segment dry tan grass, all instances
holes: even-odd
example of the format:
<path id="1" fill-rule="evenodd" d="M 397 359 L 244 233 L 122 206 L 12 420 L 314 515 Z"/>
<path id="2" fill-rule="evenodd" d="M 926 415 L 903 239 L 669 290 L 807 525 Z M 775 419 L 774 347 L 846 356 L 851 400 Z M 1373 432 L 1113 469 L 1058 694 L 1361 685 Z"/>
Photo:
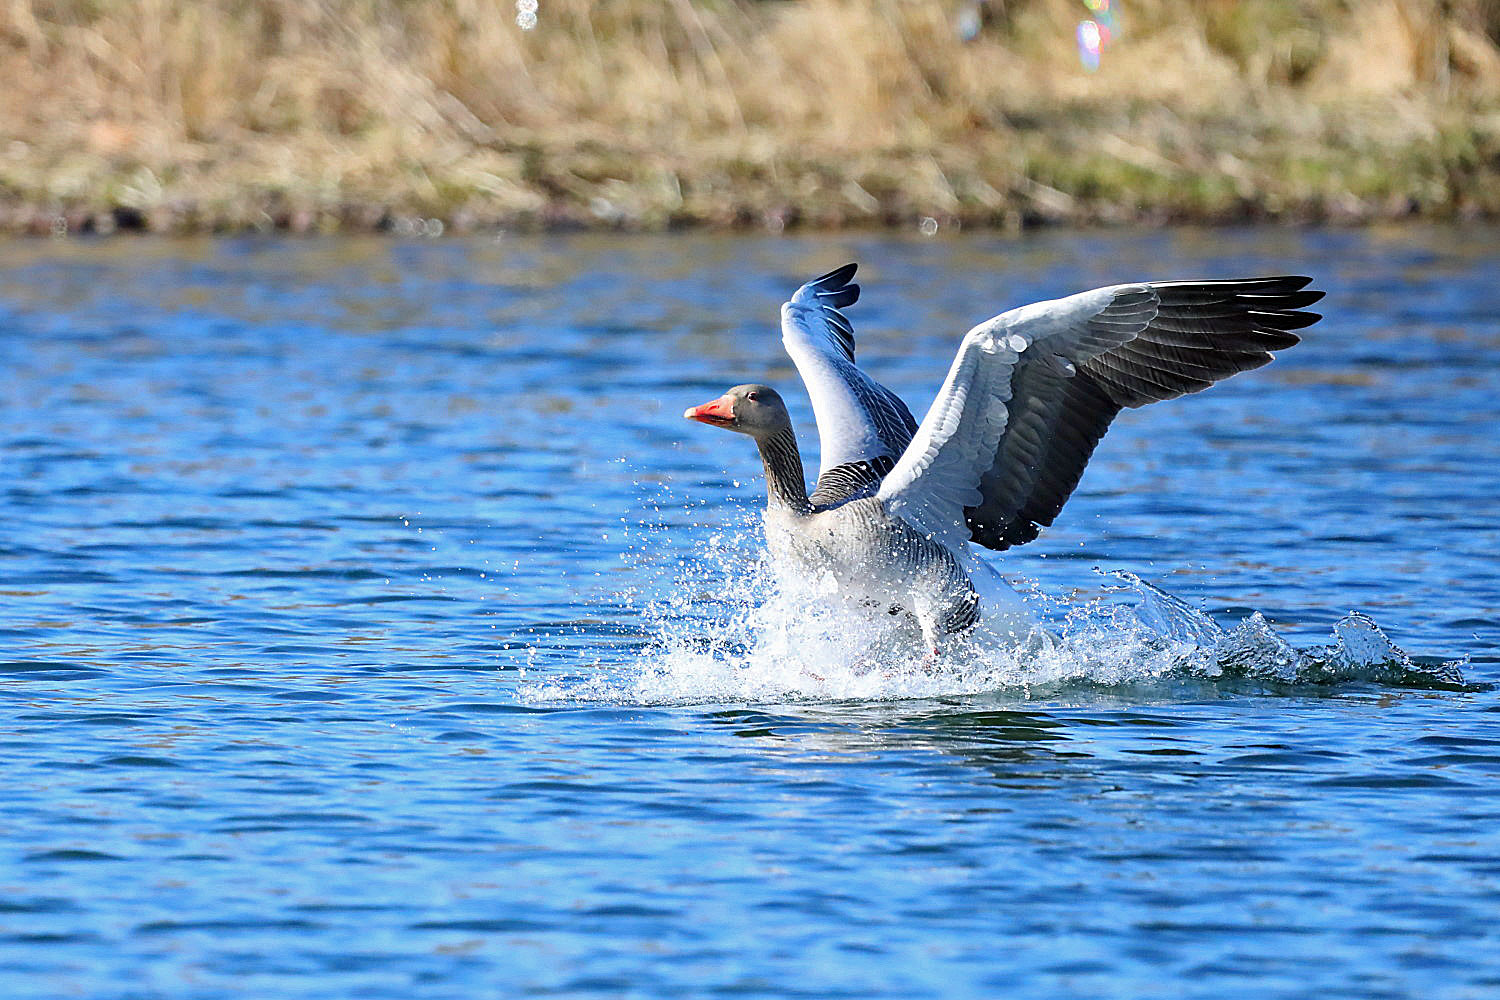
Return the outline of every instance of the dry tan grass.
<path id="1" fill-rule="evenodd" d="M 994 0 L 985 30 L 967 43 L 954 31 L 954 3 L 900 0 L 541 0 L 537 30 L 520 31 L 511 0 L 0 0 L 0 228 L 141 224 L 152 228 L 373 226 L 405 217 L 440 217 L 450 225 L 904 224 L 921 216 L 1012 226 L 1032 220 L 1070 220 L 1500 214 L 1500 4 L 1493 0 L 1314 0 L 1190 3 L 1185 0 L 1124 0 L 1123 32 L 1095 74 L 1081 70 L 1072 34 L 1086 7 L 1070 0 Z"/>

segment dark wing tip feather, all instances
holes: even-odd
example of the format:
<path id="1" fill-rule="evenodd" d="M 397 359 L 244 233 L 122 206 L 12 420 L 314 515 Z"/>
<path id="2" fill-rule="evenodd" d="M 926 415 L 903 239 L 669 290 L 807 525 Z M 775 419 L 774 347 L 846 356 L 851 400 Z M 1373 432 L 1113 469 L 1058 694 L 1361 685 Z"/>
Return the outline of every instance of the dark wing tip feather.
<path id="1" fill-rule="evenodd" d="M 857 302 L 860 294 L 860 286 L 851 282 L 858 267 L 857 263 L 851 262 L 807 282 L 802 291 L 811 291 L 821 309 L 824 319 L 837 339 L 840 348 L 850 362 L 854 361 L 856 345 L 852 322 L 839 310 Z"/>
<path id="2" fill-rule="evenodd" d="M 858 262 L 851 262 L 825 273 L 809 283 L 815 286 L 821 286 L 826 282 L 832 287 L 837 287 L 847 283 L 856 273 L 858 266 Z"/>
<path id="3" fill-rule="evenodd" d="M 1154 318 L 1136 338 L 1084 364 L 1119 406 L 1134 407 L 1204 389 L 1216 380 L 1269 363 L 1272 352 L 1289 348 L 1301 340 L 1294 332 L 1318 322 L 1322 316 L 1302 309 L 1324 297 L 1322 291 L 1305 289 L 1312 279 L 1301 274 L 1242 279 L 1151 282 L 1161 302 Z"/>
<path id="4" fill-rule="evenodd" d="M 851 262 L 825 274 L 808 283 L 812 288 L 822 304 L 836 309 L 846 307 L 858 301 L 860 293 L 860 286 L 851 282 L 859 264 Z"/>
<path id="5" fill-rule="evenodd" d="M 1246 316 L 1255 321 L 1258 326 L 1284 331 L 1306 328 L 1321 320 L 1321 314 L 1292 309 L 1278 309 L 1272 313 L 1255 309 L 1246 311 Z"/>
<path id="6" fill-rule="evenodd" d="M 1264 300 L 1268 303 L 1274 303 L 1277 308 L 1288 309 L 1299 309 L 1313 304 L 1324 298 L 1326 293 L 1320 290 L 1302 290 L 1290 292 L 1270 294 L 1260 293 L 1242 293 L 1239 298 L 1252 302 Z"/>
<path id="7" fill-rule="evenodd" d="M 1148 282 L 1151 286 L 1159 291 L 1169 291 L 1189 293 L 1202 299 L 1222 298 L 1225 294 L 1272 294 L 1281 295 L 1298 292 L 1312 282 L 1312 277 L 1301 275 L 1277 275 L 1254 278 L 1228 279 L 1194 279 Z"/>

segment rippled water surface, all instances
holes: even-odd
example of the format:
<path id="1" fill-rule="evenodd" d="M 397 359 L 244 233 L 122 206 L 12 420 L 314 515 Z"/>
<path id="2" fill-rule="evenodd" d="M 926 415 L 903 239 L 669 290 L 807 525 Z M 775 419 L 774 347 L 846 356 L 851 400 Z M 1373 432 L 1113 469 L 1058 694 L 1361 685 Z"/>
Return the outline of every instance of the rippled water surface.
<path id="1" fill-rule="evenodd" d="M 1500 989 L 1500 514 L 1500 232 L 1407 229 L 1358 233 L 1240 232 L 934 238 L 567 237 L 448 240 L 14 242 L 0 246 L 0 705 L 0 996 L 117 998 L 634 996 L 639 997 L 1493 997 Z M 679 417 L 733 383 L 764 379 L 785 388 L 802 429 L 813 424 L 775 329 L 777 306 L 802 280 L 853 258 L 866 294 L 853 310 L 864 364 L 923 412 L 964 329 L 1001 308 L 1120 280 L 1297 272 L 1317 275 L 1327 319 L 1269 368 L 1118 420 L 1056 527 L 996 563 L 1037 590 L 1076 645 L 1047 663 L 951 664 L 935 674 L 845 668 L 793 634 L 757 566 L 758 464 L 749 443 Z M 1162 607 L 1193 620 L 1192 640 L 1151 638 Z"/>

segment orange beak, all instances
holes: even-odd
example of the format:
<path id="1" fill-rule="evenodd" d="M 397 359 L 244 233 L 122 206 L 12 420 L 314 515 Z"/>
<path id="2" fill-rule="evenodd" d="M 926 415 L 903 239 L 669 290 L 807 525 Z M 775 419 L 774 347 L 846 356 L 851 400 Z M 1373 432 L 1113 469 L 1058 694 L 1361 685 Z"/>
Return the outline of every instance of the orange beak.
<path id="1" fill-rule="evenodd" d="M 734 416 L 732 408 L 732 401 L 727 395 L 705 404 L 687 409 L 684 413 L 685 418 L 713 425 L 724 426 L 734 422 Z"/>

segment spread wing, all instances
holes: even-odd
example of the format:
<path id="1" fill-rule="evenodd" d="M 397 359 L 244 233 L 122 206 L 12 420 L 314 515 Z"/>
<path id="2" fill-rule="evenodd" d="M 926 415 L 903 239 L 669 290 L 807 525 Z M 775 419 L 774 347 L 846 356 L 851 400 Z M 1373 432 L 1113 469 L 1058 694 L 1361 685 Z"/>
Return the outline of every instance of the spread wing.
<path id="1" fill-rule="evenodd" d="M 1324 293 L 1305 289 L 1310 277 L 1286 276 L 1238 280 L 1157 282 L 1114 286 L 1010 310 L 968 331 L 945 383 L 911 443 L 878 491 L 891 510 L 920 529 L 955 547 L 967 539 L 1000 550 L 1035 539 L 1042 526 L 1051 524 L 1075 488 L 1094 448 L 1119 410 L 1202 390 L 1222 378 L 1269 363 L 1273 352 L 1300 342 L 1294 332 L 1322 318 L 1304 310 Z"/>
<path id="2" fill-rule="evenodd" d="M 918 426 L 902 399 L 857 368 L 852 325 L 841 310 L 859 298 L 859 286 L 851 281 L 858 265 L 851 263 L 804 284 L 781 309 L 783 345 L 796 366 L 811 399 L 820 439 L 820 475 L 811 499 L 816 507 L 832 506 L 858 496 L 870 494 L 909 444 Z"/>

